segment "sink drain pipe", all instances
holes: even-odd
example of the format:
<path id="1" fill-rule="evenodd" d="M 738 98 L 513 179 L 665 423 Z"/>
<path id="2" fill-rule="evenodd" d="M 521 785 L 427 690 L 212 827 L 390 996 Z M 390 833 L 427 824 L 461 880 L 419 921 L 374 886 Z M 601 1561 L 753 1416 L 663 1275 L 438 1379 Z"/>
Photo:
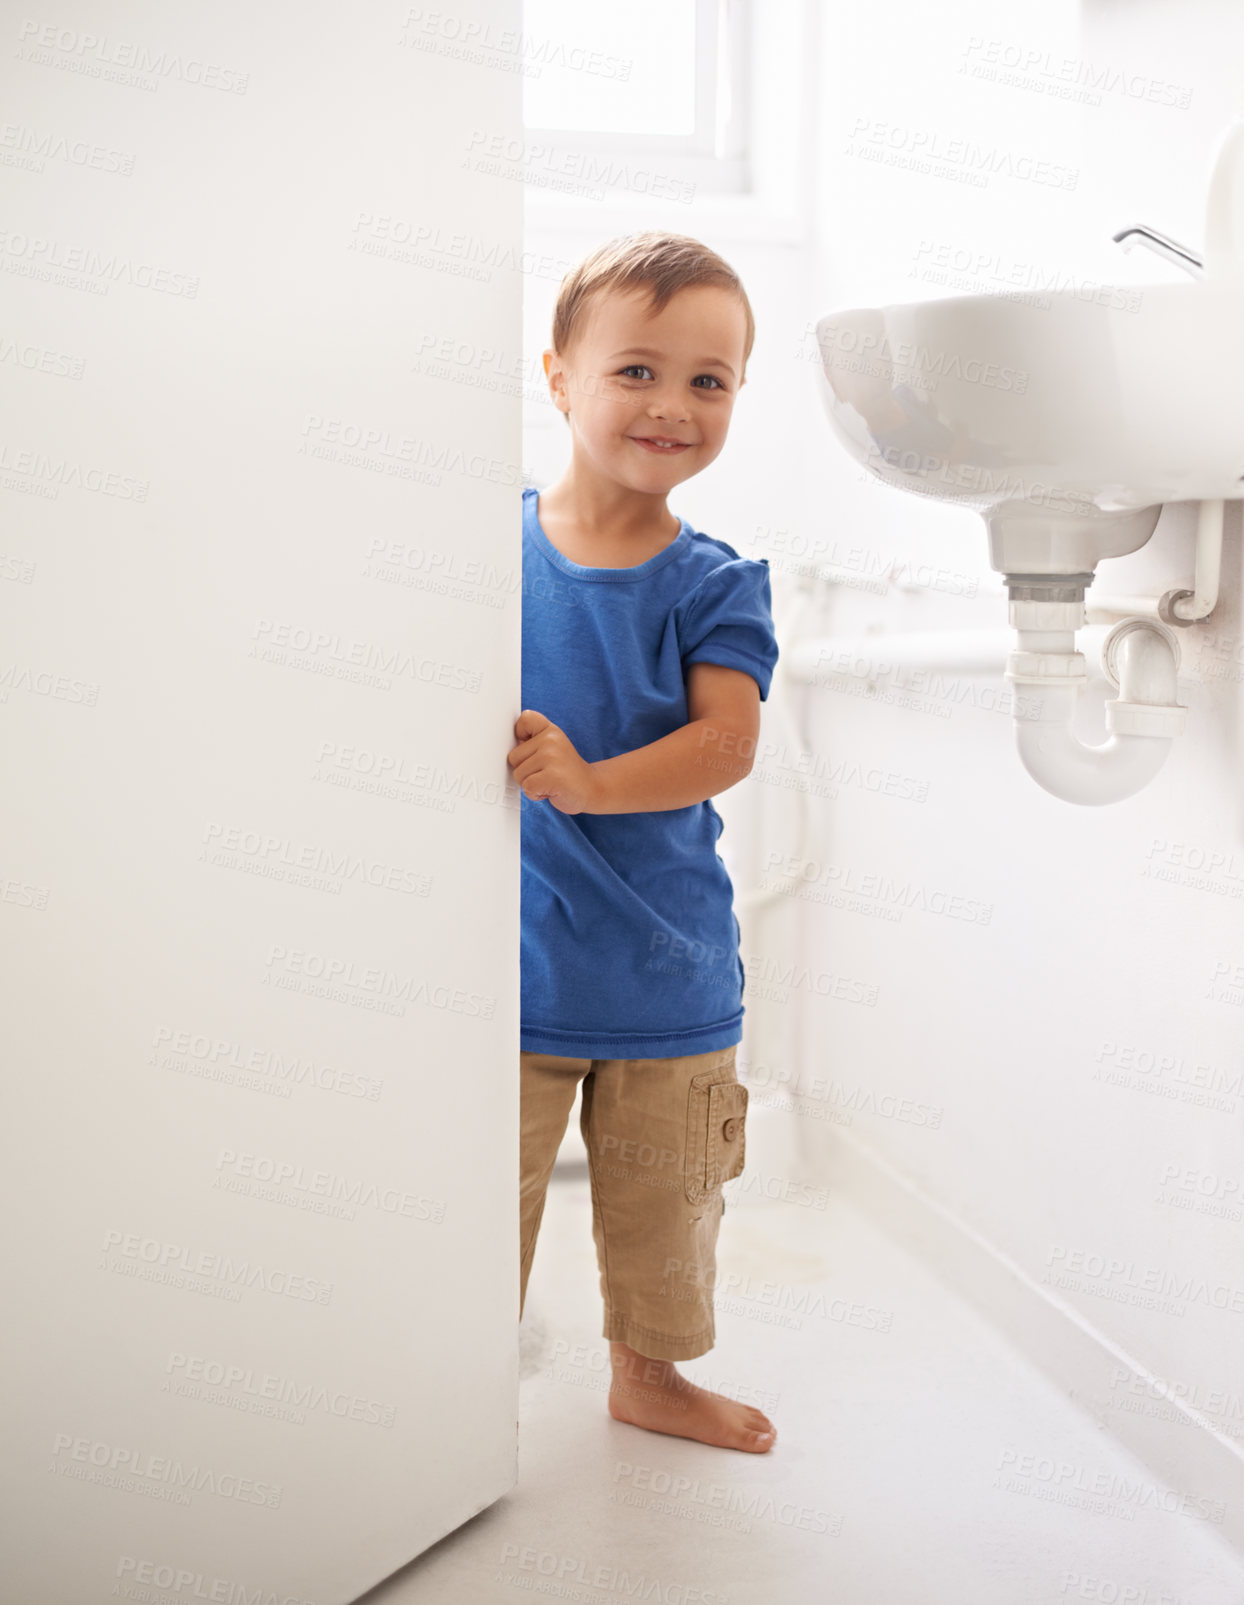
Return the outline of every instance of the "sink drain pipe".
<path id="1" fill-rule="evenodd" d="M 1073 804 L 1098 805 L 1119 801 L 1138 792 L 1156 776 L 1169 755 L 1174 738 L 1182 732 L 1188 711 L 1177 702 L 1177 647 L 1174 635 L 1160 620 L 1144 617 L 1125 618 L 1110 631 L 1102 645 L 1102 668 L 1120 695 L 1105 705 L 1108 740 L 1095 746 L 1084 743 L 1070 730 L 1075 707 L 1087 681 L 1085 659 L 1075 646 L 1075 630 L 1085 623 L 1084 596 L 1092 573 L 1061 575 L 1006 574 L 1009 621 L 1017 633 L 1017 645 L 1008 657 L 1005 677 L 1015 689 L 1014 726 L 1020 759 L 1031 778 L 1053 795 Z"/>

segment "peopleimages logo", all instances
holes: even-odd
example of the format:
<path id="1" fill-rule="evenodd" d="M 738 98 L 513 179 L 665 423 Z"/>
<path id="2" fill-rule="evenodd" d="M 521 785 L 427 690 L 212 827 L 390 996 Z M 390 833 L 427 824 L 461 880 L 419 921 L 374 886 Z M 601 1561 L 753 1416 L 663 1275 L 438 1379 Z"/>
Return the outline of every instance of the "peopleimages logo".
<path id="1" fill-rule="evenodd" d="M 215 1187 L 322 1213 L 338 1213 L 342 1218 L 355 1219 L 355 1208 L 367 1206 L 394 1217 L 442 1222 L 445 1217 L 446 1202 L 417 1195 L 396 1186 L 382 1186 L 356 1176 L 303 1165 L 300 1161 L 285 1159 L 224 1147 L 217 1152 Z"/>
<path id="2" fill-rule="evenodd" d="M 156 50 L 137 42 L 26 19 L 18 29 L 19 42 L 15 54 L 20 59 L 114 82 L 134 81 L 139 74 L 152 78 L 176 80 L 196 87 L 237 94 L 246 94 L 250 76 L 178 51 Z"/>
<path id="3" fill-rule="evenodd" d="M 403 45 L 487 64 L 494 70 L 510 71 L 538 78 L 546 65 L 624 82 L 629 80 L 634 64 L 633 58 L 609 55 L 563 39 L 537 36 L 521 28 L 495 28 L 491 22 L 461 17 L 440 9 L 408 8 L 402 25 L 409 35 L 401 40 Z"/>
<path id="4" fill-rule="evenodd" d="M 972 36 L 962 53 L 959 72 L 1012 87 L 1032 89 L 1061 100 L 1070 100 L 1096 107 L 1102 105 L 1101 91 L 1121 94 L 1125 99 L 1187 110 L 1193 94 L 1190 88 L 1078 57 L 1060 55 L 1045 48 L 1010 41 Z"/>
<path id="5" fill-rule="evenodd" d="M 123 1554 L 118 1560 L 115 1575 L 125 1583 L 124 1595 L 135 1599 L 146 1597 L 137 1593 L 135 1587 L 156 1588 L 166 1594 L 184 1594 L 197 1605 L 205 1601 L 237 1602 L 262 1600 L 263 1605 L 316 1605 L 316 1602 L 291 1594 L 279 1594 L 272 1590 L 244 1584 L 237 1580 Z"/>
<path id="6" fill-rule="evenodd" d="M 857 116 L 844 153 L 907 168 L 933 176 L 951 178 L 983 189 L 996 174 L 1060 189 L 1075 190 L 1080 170 L 992 145 L 983 146 L 968 138 L 947 136 L 944 130 L 916 128 Z"/>
<path id="7" fill-rule="evenodd" d="M 958 351 L 933 351 L 918 343 L 903 341 L 892 346 L 887 333 L 858 332 L 850 327 L 831 324 L 820 335 L 821 351 L 829 367 L 851 371 L 865 371 L 881 376 L 890 368 L 902 382 L 909 374 L 922 378 L 955 379 L 1022 394 L 1026 392 L 1029 375 L 1027 370 L 1018 370 L 962 354 Z M 873 362 L 881 366 L 858 368 L 856 364 Z"/>
<path id="8" fill-rule="evenodd" d="M 747 756 L 750 748 L 755 754 L 754 778 L 770 783 L 781 782 L 784 775 L 792 781 L 812 778 L 831 787 L 854 786 L 861 790 L 902 800 L 927 801 L 929 782 L 925 779 L 901 774 L 879 766 L 867 767 L 854 759 L 796 750 L 786 743 L 767 739 L 756 742 L 741 739 L 736 746 L 741 756 Z M 732 743 L 723 737 L 720 749 L 724 752 L 731 748 Z"/>
<path id="9" fill-rule="evenodd" d="M 1168 1514 L 1189 1515 L 1220 1525 L 1225 1517 L 1225 1504 L 1210 1497 L 1162 1486 L 1131 1474 L 1087 1468 L 1078 1463 L 1008 1445 L 1000 1452 L 994 1484 L 1010 1491 L 1085 1495 L 1094 1500 L 1118 1503 L 1128 1519 L 1134 1519 L 1136 1509 L 1156 1509 Z"/>
<path id="10" fill-rule="evenodd" d="M 860 872 L 853 866 L 832 864 L 771 851 L 766 858 L 766 880 L 794 878 L 802 884 L 800 894 L 817 901 L 831 901 L 836 895 L 845 900 L 840 906 L 864 908 L 873 903 L 893 906 L 897 912 L 912 908 L 969 923 L 988 925 L 992 919 L 993 905 L 946 890 L 926 888 L 918 882 L 892 878 L 879 871 Z"/>
<path id="11" fill-rule="evenodd" d="M 604 1591 L 615 1598 L 631 1600 L 660 1601 L 662 1605 L 730 1605 L 729 1596 L 691 1584 L 662 1580 L 643 1571 L 635 1572 L 612 1565 L 593 1565 L 581 1556 L 564 1555 L 507 1542 L 501 1547 L 500 1566 L 516 1567 L 517 1571 L 497 1571 L 495 1579 L 525 1590 L 581 1599 L 590 1597 L 570 1588 L 568 1584 Z M 551 1580 L 546 1585 L 536 1586 L 535 1575 Z"/>
<path id="12" fill-rule="evenodd" d="M 166 1362 L 167 1379 L 162 1389 L 209 1402 L 226 1402 L 234 1409 L 241 1400 L 258 1413 L 283 1413 L 283 1418 L 304 1422 L 307 1412 L 319 1412 L 339 1418 L 391 1428 L 396 1421 L 396 1407 L 348 1391 L 261 1370 L 257 1372 L 253 1366 L 222 1361 L 173 1350 Z"/>
<path id="13" fill-rule="evenodd" d="M 256 1286 L 274 1295 L 328 1305 L 331 1300 L 334 1285 L 245 1258 L 238 1260 L 228 1254 L 207 1250 L 193 1250 L 181 1244 L 107 1227 L 101 1247 L 103 1256 L 118 1255 L 117 1259 L 104 1258 L 101 1268 L 135 1274 L 141 1279 L 166 1282 L 195 1292 L 213 1292 L 212 1284 L 220 1284 L 233 1298 L 239 1298 L 243 1290 Z"/>
<path id="14" fill-rule="evenodd" d="M 178 1459 L 144 1452 L 138 1449 L 58 1432 L 53 1439 L 54 1472 L 73 1474 L 80 1465 L 83 1480 L 171 1499 L 175 1503 L 187 1503 L 189 1493 L 205 1491 L 227 1499 L 277 1508 L 281 1505 L 282 1485 L 256 1481 L 196 1463 L 186 1466 Z"/>
<path id="15" fill-rule="evenodd" d="M 615 1484 L 633 1494 L 645 1492 L 660 1496 L 670 1507 L 665 1513 L 681 1514 L 694 1507 L 748 1517 L 749 1523 L 738 1530 L 750 1531 L 750 1519 L 766 1519 L 801 1531 L 836 1535 L 841 1532 L 842 1517 L 818 1508 L 775 1499 L 765 1491 L 716 1482 L 691 1475 L 620 1461 L 615 1468 Z M 615 1501 L 639 1505 L 643 1508 L 659 1508 L 656 1501 L 631 1497 Z"/>
<path id="16" fill-rule="evenodd" d="M 1150 1295 L 1157 1305 L 1169 1299 L 1197 1303 L 1225 1312 L 1244 1315 L 1244 1289 L 1224 1282 L 1210 1282 L 1191 1273 L 1177 1272 L 1158 1266 L 1138 1267 L 1134 1261 L 1056 1244 L 1048 1250 L 1046 1280 L 1068 1288 L 1096 1282 L 1100 1287 L 1086 1286 L 1083 1290 L 1098 1292 L 1127 1301 L 1127 1294 Z M 1171 1313 L 1183 1314 L 1185 1310 L 1174 1308 Z"/>

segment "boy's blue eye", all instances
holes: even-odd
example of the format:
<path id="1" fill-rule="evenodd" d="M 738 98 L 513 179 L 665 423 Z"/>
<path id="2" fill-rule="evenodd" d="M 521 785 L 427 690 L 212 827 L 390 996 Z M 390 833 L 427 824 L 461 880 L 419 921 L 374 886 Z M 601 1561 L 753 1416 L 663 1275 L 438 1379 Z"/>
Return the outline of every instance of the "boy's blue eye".
<path id="1" fill-rule="evenodd" d="M 640 371 L 651 374 L 651 369 L 642 364 L 632 364 L 619 371 L 623 376 Z M 697 376 L 697 379 L 704 378 L 711 379 L 713 384 L 718 388 L 725 388 L 715 375 L 703 374 Z"/>

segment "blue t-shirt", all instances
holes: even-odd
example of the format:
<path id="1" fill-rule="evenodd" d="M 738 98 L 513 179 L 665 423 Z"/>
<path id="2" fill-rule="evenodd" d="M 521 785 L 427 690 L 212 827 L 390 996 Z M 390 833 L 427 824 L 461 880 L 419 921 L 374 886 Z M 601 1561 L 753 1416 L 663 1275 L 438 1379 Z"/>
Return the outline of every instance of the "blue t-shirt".
<path id="1" fill-rule="evenodd" d="M 616 814 L 567 814 L 521 793 L 521 1049 L 576 1058 L 676 1057 L 721 1049 L 741 1041 L 744 976 L 731 880 L 716 847 L 724 823 L 710 799 L 680 809 Z M 752 674 L 765 700 L 779 654 L 772 621 L 768 561 L 741 558 L 727 543 L 696 531 L 683 518 L 674 542 L 645 562 L 626 568 L 587 567 L 570 561 L 552 544 L 537 520 L 537 489 L 523 490 L 522 707 L 540 712 L 565 731 L 582 758 L 593 763 L 648 745 L 689 723 L 684 673 L 691 663 L 712 662 Z"/>

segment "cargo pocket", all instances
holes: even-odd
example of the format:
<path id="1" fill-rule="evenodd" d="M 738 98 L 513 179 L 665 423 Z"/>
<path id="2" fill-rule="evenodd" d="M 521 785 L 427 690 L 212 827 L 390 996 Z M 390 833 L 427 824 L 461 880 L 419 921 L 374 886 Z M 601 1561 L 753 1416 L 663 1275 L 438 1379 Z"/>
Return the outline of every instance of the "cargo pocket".
<path id="1" fill-rule="evenodd" d="M 747 1088 L 731 1075 L 725 1075 L 720 1068 L 694 1076 L 689 1087 L 684 1183 L 686 1199 L 693 1204 L 705 1203 L 726 1182 L 742 1173 L 745 1156 L 745 1125 L 749 1094 Z"/>

